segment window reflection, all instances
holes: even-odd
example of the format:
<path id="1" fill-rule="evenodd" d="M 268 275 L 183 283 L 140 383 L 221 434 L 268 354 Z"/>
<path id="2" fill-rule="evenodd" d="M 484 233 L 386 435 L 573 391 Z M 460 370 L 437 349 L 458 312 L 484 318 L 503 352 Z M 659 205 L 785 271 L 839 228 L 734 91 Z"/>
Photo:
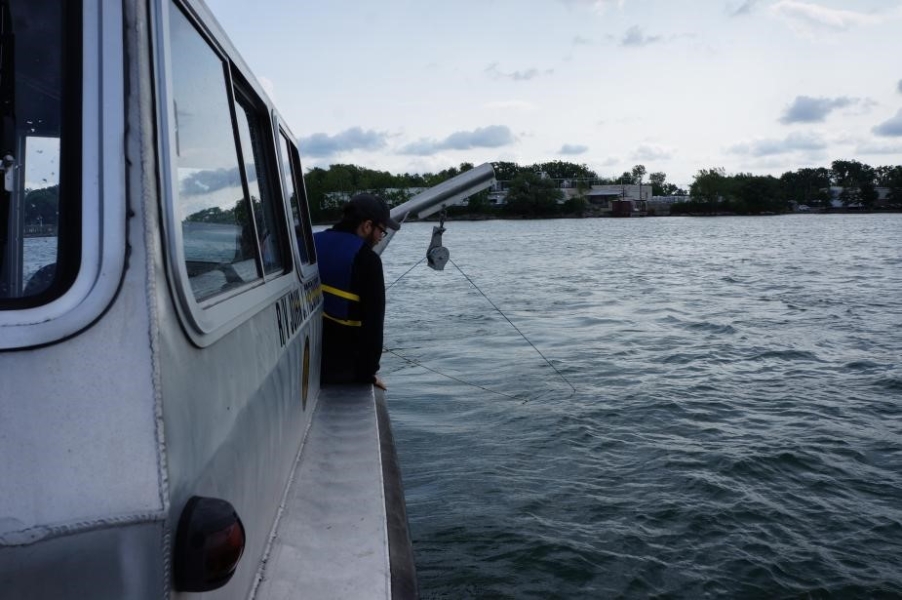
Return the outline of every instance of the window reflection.
<path id="1" fill-rule="evenodd" d="M 177 215 L 182 224 L 183 247 L 187 272 L 196 299 L 201 300 L 261 277 L 256 259 L 257 251 L 251 213 L 242 183 L 229 103 L 230 90 L 224 63 L 175 5 L 170 12 L 170 33 L 172 53 L 172 74 L 176 131 L 178 201 L 176 205 Z"/>
<path id="2" fill-rule="evenodd" d="M 285 193 L 290 195 L 290 204 L 292 212 L 293 224 L 296 234 L 299 252 L 302 260 L 305 264 L 314 262 L 312 256 L 313 252 L 312 231 L 310 225 L 309 216 L 302 191 L 296 184 L 302 181 L 299 162 L 296 150 L 282 132 L 279 136 L 279 144 L 281 160 L 283 167 L 283 182 Z"/>
<path id="3" fill-rule="evenodd" d="M 259 126 L 259 119 L 247 101 L 241 100 L 236 111 L 239 135 L 248 181 L 248 186 L 256 227 L 257 237 L 265 273 L 271 274 L 283 271 L 282 250 L 280 239 L 280 230 L 277 223 L 273 192 L 267 178 L 266 158 L 262 143 L 261 134 L 268 132 L 269 128 L 263 129 Z M 257 176 L 258 171 L 263 177 Z"/>

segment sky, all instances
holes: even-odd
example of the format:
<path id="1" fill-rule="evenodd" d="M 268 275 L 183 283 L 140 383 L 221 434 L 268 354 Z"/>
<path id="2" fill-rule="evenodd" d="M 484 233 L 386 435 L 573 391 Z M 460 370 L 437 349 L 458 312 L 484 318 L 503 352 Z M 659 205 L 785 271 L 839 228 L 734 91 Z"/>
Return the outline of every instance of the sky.
<path id="1" fill-rule="evenodd" d="M 829 167 L 833 159 L 858 160 L 873 166 L 902 164 L 902 0 L 458 0 L 454 3 L 423 0 L 256 0 L 205 0 L 296 135 L 305 169 L 344 162 L 397 174 L 435 172 L 466 162 L 512 161 L 521 165 L 560 160 L 586 165 L 602 176 L 615 177 L 637 164 L 666 173 L 668 182 L 688 186 L 699 169 L 722 167 L 729 173 L 779 174 L 805 167 Z"/>

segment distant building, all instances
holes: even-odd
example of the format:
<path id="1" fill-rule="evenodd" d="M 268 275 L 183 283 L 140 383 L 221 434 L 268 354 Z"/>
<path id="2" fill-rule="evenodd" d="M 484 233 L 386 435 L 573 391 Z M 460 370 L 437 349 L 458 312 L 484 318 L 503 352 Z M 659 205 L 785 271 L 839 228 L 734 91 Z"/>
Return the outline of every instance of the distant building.
<path id="1" fill-rule="evenodd" d="M 832 186 L 828 189 L 831 208 L 838 209 L 846 208 L 851 209 L 859 209 L 863 207 L 860 203 L 852 203 L 845 205 L 842 203 L 841 196 L 845 188 L 841 186 Z M 878 208 L 887 206 L 889 203 L 889 196 L 891 191 L 889 187 L 881 187 L 879 186 L 875 188 L 878 196 L 875 202 L 874 207 Z"/>
<path id="2" fill-rule="evenodd" d="M 593 185 L 586 193 L 587 200 L 592 204 L 604 207 L 609 206 L 612 201 L 646 202 L 650 199 L 652 191 L 651 185 L 625 184 L 615 184 L 613 185 Z"/>
<path id="3" fill-rule="evenodd" d="M 652 188 L 650 184 L 645 185 L 629 184 L 593 185 L 581 188 L 573 185 L 569 180 L 563 180 L 561 187 L 563 194 L 562 203 L 574 197 L 584 197 L 590 205 L 604 213 L 611 213 L 615 202 L 630 202 L 630 212 L 644 211 L 644 205 L 651 196 Z M 620 212 L 627 210 L 621 207 Z"/>
<path id="4" fill-rule="evenodd" d="M 646 214 L 649 216 L 667 216 L 671 214 L 671 205 L 678 203 L 691 202 L 691 197 L 687 195 L 676 195 L 672 196 L 652 196 L 646 205 Z"/>
<path id="5" fill-rule="evenodd" d="M 596 214 L 611 214 L 615 212 L 620 216 L 670 215 L 670 205 L 677 202 L 685 202 L 692 199 L 688 196 L 652 196 L 652 184 L 624 184 L 586 185 L 572 180 L 564 179 L 559 181 L 559 188 L 562 194 L 559 204 L 563 204 L 569 200 L 578 197 L 585 198 Z M 506 203 L 508 181 L 497 181 L 489 193 L 489 201 L 492 205 L 501 206 Z"/>

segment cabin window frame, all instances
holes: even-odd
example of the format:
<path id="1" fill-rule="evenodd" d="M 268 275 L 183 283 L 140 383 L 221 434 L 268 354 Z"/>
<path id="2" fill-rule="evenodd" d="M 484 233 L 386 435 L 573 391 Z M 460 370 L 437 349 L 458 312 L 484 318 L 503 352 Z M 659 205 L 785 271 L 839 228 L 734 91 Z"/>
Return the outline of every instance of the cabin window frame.
<path id="1" fill-rule="evenodd" d="M 290 239 L 288 234 L 289 220 L 284 201 L 284 196 L 278 170 L 278 145 L 264 143 L 259 149 L 262 155 L 252 157 L 255 170 L 259 171 L 258 157 L 262 162 L 264 179 L 257 171 L 256 183 L 260 194 L 260 209 L 265 212 L 267 203 L 273 212 L 268 217 L 264 214 L 259 220 L 254 213 L 253 225 L 258 242 L 263 243 L 264 239 L 258 227 L 259 221 L 270 218 L 275 229 L 275 242 L 274 247 L 278 249 L 281 271 L 268 271 L 262 252 L 257 254 L 264 280 L 269 280 L 283 275 L 292 270 Z M 249 91 L 250 87 L 239 74 L 232 73 L 232 80 L 234 124 L 239 143 L 240 168 L 242 172 L 245 188 L 251 181 L 245 169 L 249 163 L 245 153 L 249 151 L 253 153 L 255 148 L 245 148 L 241 134 L 238 130 L 241 126 L 236 114 L 242 109 L 250 122 L 247 112 L 252 111 L 256 121 L 258 137 L 263 131 L 268 134 L 266 138 L 258 141 L 271 141 L 272 121 L 271 110 Z M 254 137 L 253 127 L 251 123 L 250 135 Z M 250 192 L 245 191 L 246 198 L 251 198 Z M 269 198 L 262 198 L 265 193 Z M 255 145 L 252 138 L 251 146 Z M 264 187 L 269 189 L 264 192 Z"/>
<path id="2" fill-rule="evenodd" d="M 60 231 L 58 263 L 64 271 L 55 287 L 42 294 L 3 302 L 0 306 L 0 350 L 40 347 L 63 341 L 89 328 L 114 300 L 125 273 L 127 202 L 124 150 L 125 128 L 125 61 L 107 57 L 125 57 L 122 3 L 81 0 L 79 39 L 80 60 L 79 105 L 63 110 L 78 110 L 78 139 L 61 139 L 61 159 L 68 170 L 77 206 L 70 210 L 67 232 Z M 77 259 L 61 256 L 69 252 L 77 254 Z"/>
<path id="3" fill-rule="evenodd" d="M 190 3 L 179 0 L 165 0 L 157 4 L 154 19 L 155 39 L 154 64 L 157 86 L 157 119 L 159 130 L 162 230 L 167 277 L 184 330 L 194 344 L 203 347 L 210 345 L 268 306 L 297 286 L 296 267 L 289 241 L 286 206 L 278 169 L 278 158 L 271 105 L 262 89 L 237 55 L 232 56 L 194 11 Z M 243 192 L 249 197 L 235 110 L 243 110 L 236 96 L 240 94 L 253 105 L 260 126 L 257 130 L 265 133 L 266 168 L 257 177 L 266 176 L 274 193 L 273 204 L 279 226 L 283 265 L 281 272 L 259 277 L 240 286 L 198 301 L 193 292 L 185 265 L 184 243 L 178 205 L 179 199 L 176 146 L 176 122 L 172 100 L 174 92 L 172 74 L 173 49 L 170 44 L 170 10 L 179 10 L 223 65 L 226 85 L 216 92 L 227 94 L 230 110 L 232 136 L 238 152 Z M 263 273 L 262 265 L 258 265 L 259 273 Z"/>
<path id="4" fill-rule="evenodd" d="M 313 235 L 311 215 L 304 182 L 302 166 L 296 142 L 296 138 L 281 118 L 277 114 L 275 118 L 276 126 L 275 133 L 281 173 L 281 179 L 287 214 L 294 233 L 294 242 L 298 251 L 299 271 L 303 273 L 305 278 L 316 273 L 315 267 L 317 260 Z M 293 225 L 293 217 L 295 209 L 292 198 L 296 197 L 302 237 L 298 238 L 298 231 Z M 284 161 L 283 148 L 283 142 L 288 154 L 288 165 Z M 284 186 L 290 180 L 292 188 L 287 190 Z M 303 246 L 304 252 L 300 253 Z"/>

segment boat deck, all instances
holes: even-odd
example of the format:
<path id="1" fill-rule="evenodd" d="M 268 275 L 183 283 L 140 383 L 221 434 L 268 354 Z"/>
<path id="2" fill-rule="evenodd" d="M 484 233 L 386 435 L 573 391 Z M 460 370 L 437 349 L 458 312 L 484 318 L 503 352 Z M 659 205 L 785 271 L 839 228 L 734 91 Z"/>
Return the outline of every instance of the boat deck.
<path id="1" fill-rule="evenodd" d="M 307 439 L 295 469 L 294 479 L 288 492 L 269 555 L 261 569 L 261 580 L 254 595 L 256 599 L 278 600 L 299 597 L 321 599 L 381 599 L 416 598 L 417 590 L 399 471 L 383 393 L 369 385 L 327 387 L 322 390 Z"/>

